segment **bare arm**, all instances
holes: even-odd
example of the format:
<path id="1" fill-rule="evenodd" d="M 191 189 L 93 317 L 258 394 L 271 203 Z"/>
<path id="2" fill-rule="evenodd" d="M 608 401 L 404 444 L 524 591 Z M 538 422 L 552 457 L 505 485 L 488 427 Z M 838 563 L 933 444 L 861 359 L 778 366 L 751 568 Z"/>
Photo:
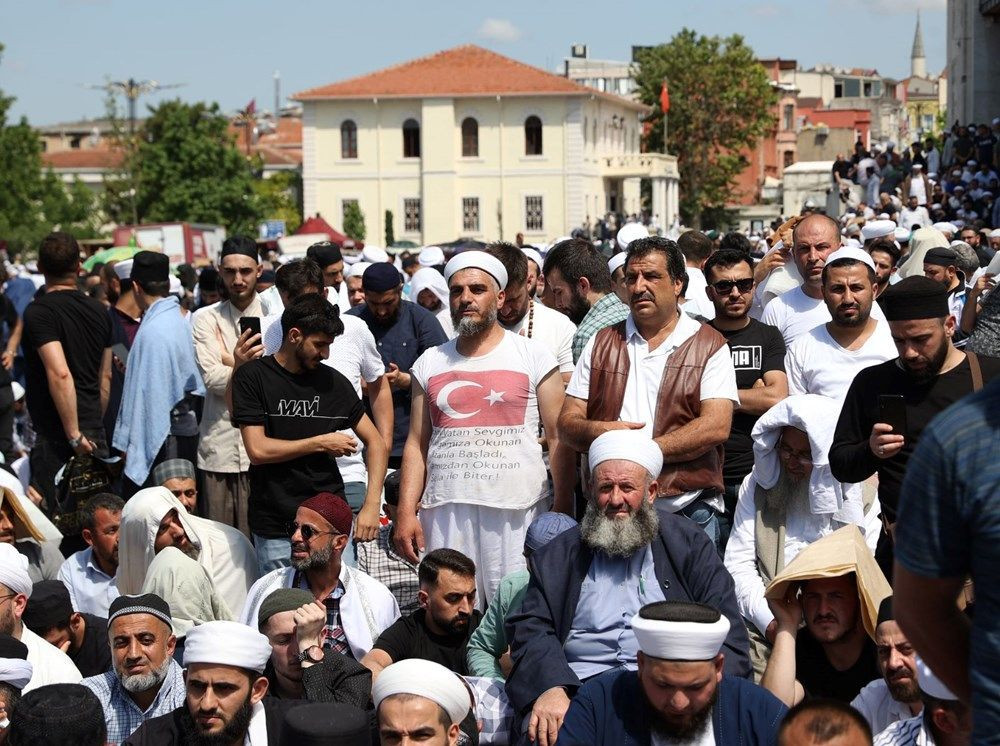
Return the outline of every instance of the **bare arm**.
<path id="1" fill-rule="evenodd" d="M 928 578 L 911 573 L 897 562 L 894 568 L 894 587 L 893 610 L 903 632 L 943 683 L 965 703 L 971 703 L 971 687 L 969 677 L 970 636 L 971 622 L 958 608 L 957 601 L 964 584 L 964 578 Z"/>
<path id="2" fill-rule="evenodd" d="M 251 462 L 255 465 L 284 462 L 310 454 L 325 452 L 335 457 L 352 454 L 357 451 L 357 442 L 350 436 L 335 432 L 298 440 L 287 440 L 272 438 L 266 435 L 264 425 L 241 425 L 240 429 L 244 444 Z"/>
<path id="3" fill-rule="evenodd" d="M 750 389 L 740 389 L 738 392 L 740 403 L 738 410 L 749 414 L 760 415 L 788 396 L 787 375 L 782 371 L 768 371 Z"/>
<path id="4" fill-rule="evenodd" d="M 733 405 L 729 399 L 708 399 L 701 402 L 701 413 L 698 417 L 673 431 L 654 439 L 660 447 L 666 462 L 681 462 L 690 460 L 702 455 L 712 448 L 723 443 L 728 439 L 732 421 Z"/>
<path id="5" fill-rule="evenodd" d="M 66 437 L 72 439 L 80 436 L 76 398 L 75 383 L 65 357 L 64 349 L 59 341 L 51 341 L 38 348 L 38 352 L 46 372 L 49 391 L 63 427 Z"/>
<path id="6" fill-rule="evenodd" d="M 586 419 L 587 401 L 570 395 L 566 395 L 558 418 L 557 427 L 559 440 L 576 452 L 586 452 L 595 438 L 607 431 L 618 429 L 642 429 L 644 423 L 634 423 L 619 421 L 595 421 Z"/>
<path id="7" fill-rule="evenodd" d="M 393 439 L 394 413 L 391 388 L 383 375 L 372 381 L 367 383 L 367 395 L 370 403 L 375 426 L 382 437 L 387 449 L 391 452 Z"/>
<path id="8" fill-rule="evenodd" d="M 980 309 L 980 301 L 983 294 L 992 284 L 993 274 L 983 274 L 977 280 L 969 292 L 960 321 L 960 328 L 963 333 L 967 335 L 974 331 L 975 325 Z"/>
<path id="9" fill-rule="evenodd" d="M 402 457 L 400 492 L 394 536 L 397 550 L 412 562 L 418 562 L 420 553 L 424 551 L 424 539 L 422 529 L 416 515 L 426 478 L 426 460 L 432 429 L 432 424 L 424 390 L 414 378 L 411 382 L 411 401 L 410 426 Z"/>
<path id="10" fill-rule="evenodd" d="M 23 332 L 23 321 L 21 316 L 17 316 L 17 320 L 11 332 L 2 356 L 2 364 L 8 370 L 12 369 L 15 357 L 16 357 L 18 348 L 20 345 Z"/>
<path id="11" fill-rule="evenodd" d="M 102 415 L 106 412 L 110 398 L 112 359 L 112 353 L 111 348 L 107 348 L 103 351 L 100 372 L 99 384 L 100 392 L 100 404 Z"/>
<path id="12" fill-rule="evenodd" d="M 355 540 L 360 541 L 370 541 L 376 537 L 379 526 L 379 514 L 382 489 L 385 479 L 389 452 L 381 435 L 367 415 L 363 415 L 354 429 L 355 433 L 365 445 L 365 458 L 368 475 L 367 489 L 364 503 L 357 517 L 355 525 Z"/>
<path id="13" fill-rule="evenodd" d="M 550 456 L 550 468 L 552 476 L 554 497 L 553 510 L 571 515 L 573 510 L 573 490 L 575 457 L 572 451 L 560 442 L 558 428 L 558 419 L 565 397 L 563 379 L 554 369 L 538 386 L 536 392 L 540 417 L 545 430 Z"/>
<path id="14" fill-rule="evenodd" d="M 384 651 L 378 648 L 374 648 L 363 657 L 360 663 L 371 671 L 373 684 L 379 675 L 383 670 L 394 662 L 392 658 Z"/>
<path id="15" fill-rule="evenodd" d="M 800 604 L 792 595 L 780 601 L 769 600 L 768 602 L 775 617 L 777 628 L 772 652 L 760 683 L 761 686 L 771 692 L 787 706 L 792 707 L 804 698 L 804 690 L 796 678 L 796 659 L 795 650 L 797 629 L 802 616 Z"/>

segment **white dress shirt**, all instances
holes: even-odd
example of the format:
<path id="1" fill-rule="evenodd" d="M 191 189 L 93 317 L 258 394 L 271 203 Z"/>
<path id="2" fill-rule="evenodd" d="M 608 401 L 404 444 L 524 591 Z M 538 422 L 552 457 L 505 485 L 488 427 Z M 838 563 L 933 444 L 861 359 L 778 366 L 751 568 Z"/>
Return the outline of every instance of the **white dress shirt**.
<path id="1" fill-rule="evenodd" d="M 880 733 L 894 723 L 914 717 L 908 705 L 898 701 L 893 698 L 884 679 L 880 678 L 871 682 L 864 687 L 850 704 L 863 715 L 868 722 L 874 735 Z"/>
<path id="2" fill-rule="evenodd" d="M 57 577 L 68 589 L 74 611 L 91 614 L 103 618 L 108 618 L 110 605 L 119 595 L 115 578 L 106 574 L 97 564 L 93 557 L 93 549 L 89 547 L 72 555 L 63 562 Z"/>

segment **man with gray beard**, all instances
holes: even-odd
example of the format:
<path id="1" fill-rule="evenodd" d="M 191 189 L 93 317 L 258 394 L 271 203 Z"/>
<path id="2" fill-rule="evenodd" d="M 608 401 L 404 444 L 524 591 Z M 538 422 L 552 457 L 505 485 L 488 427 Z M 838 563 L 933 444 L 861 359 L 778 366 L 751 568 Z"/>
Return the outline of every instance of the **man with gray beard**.
<path id="1" fill-rule="evenodd" d="M 777 629 L 777 623 L 764 596 L 765 587 L 805 546 L 849 523 L 857 524 L 873 553 L 881 530 L 877 497 L 864 498 L 860 485 L 837 482 L 831 475 L 828 454 L 840 408 L 839 403 L 825 396 L 807 394 L 788 397 L 762 415 L 752 430 L 754 467 L 741 486 L 734 515 L 733 528 L 725 555 L 725 565 L 735 581 L 736 598 L 750 634 L 752 662 L 757 673 L 762 675 Z"/>
<path id="2" fill-rule="evenodd" d="M 590 480 L 587 509 L 580 526 L 569 529 L 529 558 L 530 581 L 521 609 L 509 616 L 506 626 L 513 666 L 505 687 L 517 715 L 513 743 L 533 742 L 542 746 L 552 746 L 574 694 L 586 680 L 617 667 L 636 670 L 638 646 L 630 621 L 643 605 L 660 601 L 691 601 L 712 606 L 729 619 L 730 627 L 725 643 L 725 673 L 745 678 L 749 671 L 746 632 L 740 620 L 733 583 L 707 534 L 685 516 L 658 512 L 654 506 L 664 456 L 652 438 L 638 431 L 614 430 L 599 435 L 589 448 Z"/>
<path id="3" fill-rule="evenodd" d="M 91 689 L 101 702 L 104 711 L 108 743 L 121 743 L 148 719 L 168 713 L 184 703 L 185 689 L 182 667 L 173 659 L 176 641 L 173 634 L 170 608 L 164 600 L 153 594 L 121 596 L 112 603 L 109 610 L 108 628 L 113 662 L 112 670 L 83 680 L 82 684 Z"/>

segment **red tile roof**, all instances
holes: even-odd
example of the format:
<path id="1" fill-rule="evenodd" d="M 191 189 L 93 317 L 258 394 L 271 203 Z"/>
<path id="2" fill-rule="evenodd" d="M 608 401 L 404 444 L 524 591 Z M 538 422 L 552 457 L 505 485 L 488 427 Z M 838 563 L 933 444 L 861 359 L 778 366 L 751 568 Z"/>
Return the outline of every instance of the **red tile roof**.
<path id="1" fill-rule="evenodd" d="M 56 169 L 85 170 L 98 170 L 118 168 L 121 164 L 123 159 L 121 151 L 105 149 L 76 149 L 42 153 L 42 160 L 45 167 Z"/>
<path id="2" fill-rule="evenodd" d="M 476 97 L 500 95 L 544 95 L 597 96 L 633 108 L 647 110 L 646 106 L 637 102 L 583 86 L 566 78 L 520 62 L 475 45 L 464 45 L 364 75 L 297 93 L 291 98 L 303 101 L 333 99 L 451 97 Z"/>

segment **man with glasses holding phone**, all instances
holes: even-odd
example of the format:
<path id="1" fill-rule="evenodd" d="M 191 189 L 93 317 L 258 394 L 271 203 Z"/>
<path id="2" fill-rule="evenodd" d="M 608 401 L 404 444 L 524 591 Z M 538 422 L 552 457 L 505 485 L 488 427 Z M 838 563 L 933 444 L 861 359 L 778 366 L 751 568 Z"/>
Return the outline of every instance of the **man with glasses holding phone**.
<path id="1" fill-rule="evenodd" d="M 400 617 L 398 605 L 390 591 L 380 582 L 342 562 L 342 555 L 348 541 L 354 515 L 342 496 L 322 491 L 301 503 L 287 529 L 291 544 L 291 566 L 274 570 L 258 580 L 250 590 L 240 618 L 246 624 L 256 627 L 260 606 L 273 591 L 282 588 L 300 588 L 308 591 L 326 607 L 327 617 L 322 636 L 322 647 L 350 656 L 359 661 L 369 652 L 378 636 Z"/>

